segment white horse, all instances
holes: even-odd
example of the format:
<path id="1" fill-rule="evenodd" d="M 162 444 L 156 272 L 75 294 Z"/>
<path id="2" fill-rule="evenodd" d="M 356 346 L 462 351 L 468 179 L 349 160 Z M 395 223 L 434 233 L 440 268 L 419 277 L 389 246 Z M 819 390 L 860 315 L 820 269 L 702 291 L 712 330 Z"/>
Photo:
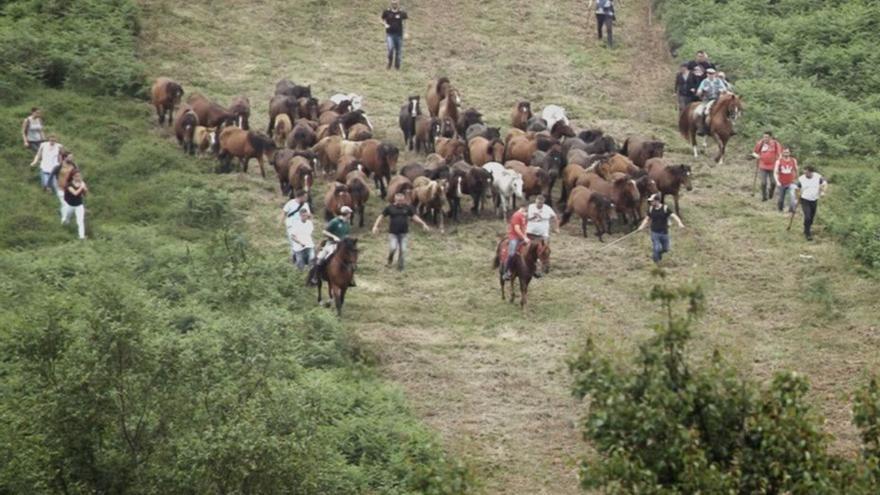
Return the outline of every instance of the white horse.
<path id="1" fill-rule="evenodd" d="M 506 168 L 501 164 L 497 162 L 489 162 L 483 165 L 483 169 L 489 172 L 492 176 L 492 183 L 495 199 L 495 211 L 497 216 L 500 205 L 503 218 L 507 218 L 508 206 L 512 207 L 515 198 L 525 201 L 523 193 L 523 182 L 521 174 L 512 170 Z"/>
<path id="2" fill-rule="evenodd" d="M 561 120 L 568 126 L 570 123 L 566 115 L 566 111 L 563 107 L 556 105 L 547 105 L 542 109 L 541 117 L 547 122 L 547 129 L 552 129 L 556 122 Z"/>
<path id="3" fill-rule="evenodd" d="M 351 110 L 353 111 L 361 109 L 363 105 L 363 96 L 352 93 L 348 94 L 337 93 L 330 97 L 330 100 L 337 104 L 341 103 L 342 101 L 349 100 L 351 103 Z"/>

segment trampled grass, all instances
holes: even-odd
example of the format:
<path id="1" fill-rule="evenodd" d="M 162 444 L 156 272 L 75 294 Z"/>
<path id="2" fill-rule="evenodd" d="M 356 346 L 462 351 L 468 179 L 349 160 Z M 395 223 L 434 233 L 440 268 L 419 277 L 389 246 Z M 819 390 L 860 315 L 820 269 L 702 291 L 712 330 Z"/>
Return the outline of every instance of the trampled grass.
<path id="1" fill-rule="evenodd" d="M 465 106 L 479 108 L 491 125 L 506 125 L 513 102 L 529 98 L 537 108 L 549 103 L 564 105 L 579 127 L 599 126 L 618 137 L 637 132 L 665 139 L 670 159 L 695 166 L 695 190 L 682 196 L 685 231 L 673 230 L 673 251 L 664 264 L 670 283 L 699 282 L 708 293 L 708 311 L 699 327 L 696 352 L 702 356 L 718 348 L 746 374 L 764 381 L 776 370 L 794 369 L 810 376 L 818 410 L 828 418 L 827 430 L 837 436 L 836 449 L 853 453 L 857 439 L 849 421 L 849 393 L 867 372 L 877 369 L 876 345 L 880 342 L 876 283 L 859 277 L 844 253 L 817 228 L 817 242 L 805 244 L 796 225 L 787 233 L 787 219 L 751 194 L 752 163 L 743 159 L 751 138 L 739 136 L 723 167 L 709 167 L 706 158 L 694 159 L 675 130 L 671 80 L 676 66 L 664 48 L 661 27 L 648 24 L 646 0 L 625 3 L 615 32 L 619 47 L 609 51 L 595 42 L 593 18 L 578 1 L 467 1 L 421 2 L 405 5 L 411 16 L 402 72 L 384 70 L 384 43 L 378 17 L 384 1 L 210 2 L 143 1 L 145 20 L 141 51 L 153 74 L 170 76 L 225 103 L 232 95 L 247 94 L 255 105 L 255 126 L 264 128 L 266 103 L 281 76 L 309 85 L 322 99 L 338 91 L 364 94 L 366 108 L 380 136 L 401 144 L 396 115 L 409 94 L 421 94 L 431 78 L 447 74 L 462 92 Z M 594 237 L 584 240 L 574 225 L 553 238 L 553 273 L 533 284 L 529 309 L 525 313 L 499 299 L 497 275 L 491 270 L 492 248 L 504 224 L 487 212 L 479 221 L 469 217 L 443 234 L 414 234 L 406 273 L 384 269 L 385 237 L 358 231 L 363 247 L 357 286 L 349 296 L 343 317 L 378 353 L 386 376 L 401 385 L 414 409 L 443 436 L 448 448 L 472 461 L 488 493 L 577 493 L 576 461 L 588 447 L 581 442 L 577 424 L 581 408 L 570 396 L 565 360 L 588 334 L 608 353 L 625 357 L 648 332 L 657 310 L 644 296 L 654 282 L 647 236 L 636 236 L 604 250 Z M 276 212 L 283 201 L 273 180 L 261 180 L 252 167 L 250 175 L 221 178 L 233 193 L 235 206 L 246 214 L 253 245 L 282 257 L 288 252 Z M 381 202 L 372 198 L 367 213 L 374 219 Z"/>

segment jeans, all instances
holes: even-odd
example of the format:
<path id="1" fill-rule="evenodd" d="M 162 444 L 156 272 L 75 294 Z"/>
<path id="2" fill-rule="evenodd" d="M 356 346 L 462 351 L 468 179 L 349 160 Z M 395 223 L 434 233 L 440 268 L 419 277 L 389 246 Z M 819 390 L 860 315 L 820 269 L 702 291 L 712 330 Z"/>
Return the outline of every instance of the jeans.
<path id="1" fill-rule="evenodd" d="M 761 186 L 762 200 L 765 201 L 773 197 L 774 195 L 776 185 L 773 170 L 760 169 L 761 181 Z"/>
<path id="2" fill-rule="evenodd" d="M 78 235 L 80 239 L 85 239 L 85 214 L 84 205 L 75 206 L 71 206 L 66 203 L 63 203 L 62 208 L 61 223 L 65 225 L 69 223 L 71 216 L 75 216 L 78 229 Z"/>
<path id="3" fill-rule="evenodd" d="M 613 47 L 613 24 L 614 16 L 613 11 L 608 14 L 596 14 L 597 23 L 598 39 L 602 40 L 602 30 L 603 26 L 605 26 L 607 37 L 607 43 L 609 47 Z"/>
<path id="4" fill-rule="evenodd" d="M 44 188 L 48 188 L 57 193 L 57 181 L 51 172 L 47 172 L 40 170 L 40 176 L 41 186 Z"/>
<path id="5" fill-rule="evenodd" d="M 395 252 L 398 252 L 398 270 L 403 271 L 404 269 L 404 261 L 408 243 L 407 240 L 407 234 L 389 234 L 388 241 L 389 239 L 389 243 L 388 266 L 392 263 Z"/>
<path id="6" fill-rule="evenodd" d="M 794 211 L 795 207 L 795 188 L 793 184 L 787 185 L 782 185 L 778 187 L 779 195 L 777 206 L 779 211 L 783 211 L 785 204 L 786 197 L 789 201 L 789 208 L 788 210 L 790 213 Z"/>
<path id="7" fill-rule="evenodd" d="M 313 262 L 315 257 L 314 254 L 314 248 L 310 247 L 302 249 L 298 251 L 293 251 L 292 256 L 292 260 L 298 270 L 303 271 L 305 267 Z"/>
<path id="8" fill-rule="evenodd" d="M 38 150 L 43 141 L 27 141 L 27 144 L 30 150 L 35 154 Z"/>
<path id="9" fill-rule="evenodd" d="M 395 68 L 399 70 L 401 63 L 403 39 L 402 34 L 386 34 L 387 55 L 388 61 L 388 68 L 390 68 L 393 60 Z"/>
<path id="10" fill-rule="evenodd" d="M 662 258 L 663 253 L 668 252 L 670 248 L 669 233 L 660 233 L 651 231 L 652 249 L 652 258 L 655 263 L 659 263 Z"/>
<path id="11" fill-rule="evenodd" d="M 804 216 L 804 235 L 808 238 L 812 237 L 811 229 L 817 210 L 818 204 L 817 200 L 812 201 L 801 198 L 801 204 Z"/>

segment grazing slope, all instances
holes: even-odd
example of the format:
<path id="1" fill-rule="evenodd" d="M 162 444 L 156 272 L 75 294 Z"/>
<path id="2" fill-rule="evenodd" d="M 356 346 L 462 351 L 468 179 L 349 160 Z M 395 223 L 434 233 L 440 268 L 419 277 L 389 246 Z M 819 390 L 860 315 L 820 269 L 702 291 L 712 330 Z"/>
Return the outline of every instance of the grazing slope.
<path id="1" fill-rule="evenodd" d="M 625 3 L 617 31 L 620 49 L 609 51 L 595 44 L 592 17 L 584 13 L 583 2 L 570 0 L 420 2 L 411 9 L 403 72 L 385 72 L 382 32 L 377 17 L 384 1 L 360 2 L 356 8 L 341 0 L 285 2 L 275 0 L 259 3 L 146 1 L 141 51 L 152 75 L 168 75 L 224 101 L 237 94 L 247 94 L 255 104 L 255 126 L 265 126 L 266 101 L 279 77 L 291 77 L 324 98 L 337 91 L 361 93 L 379 135 L 403 144 L 396 122 L 398 109 L 410 94 L 423 94 L 429 78 L 447 74 L 461 90 L 465 105 L 478 107 L 492 125 L 506 124 L 513 102 L 530 98 L 536 110 L 548 102 L 563 105 L 578 126 L 599 126 L 619 137 L 634 131 L 665 139 L 672 159 L 695 166 L 695 191 L 683 196 L 683 215 L 689 229 L 673 232 L 673 252 L 666 266 L 671 280 L 700 280 L 709 293 L 705 329 L 696 339 L 704 352 L 723 347 L 745 373 L 764 378 L 777 369 L 793 369 L 811 376 L 814 397 L 829 420 L 828 430 L 838 435 L 837 449 L 848 450 L 854 445 L 846 397 L 864 369 L 875 367 L 877 285 L 858 277 L 839 247 L 825 239 L 806 246 L 796 231 L 784 232 L 786 220 L 751 196 L 751 163 L 742 160 L 745 138 L 735 138 L 724 168 L 708 168 L 706 159 L 693 160 L 675 130 L 674 100 L 669 96 L 674 63 L 665 51 L 660 26 L 647 24 L 647 0 Z M 639 235 L 603 251 L 594 237 L 583 241 L 575 224 L 553 239 L 553 272 L 533 285 L 527 314 L 501 301 L 491 267 L 492 249 L 503 224 L 487 215 L 479 223 L 468 220 L 444 234 L 414 235 L 406 274 L 383 269 L 385 238 L 358 233 L 365 240 L 357 288 L 349 293 L 343 319 L 379 352 L 386 376 L 402 385 L 414 410 L 441 433 L 448 447 L 473 461 L 488 493 L 577 493 L 575 458 L 585 447 L 574 424 L 581 411 L 570 395 L 564 360 L 589 332 L 609 354 L 629 354 L 653 318 L 653 306 L 643 298 L 651 283 L 648 238 Z M 250 235 L 256 246 L 281 258 L 287 249 L 276 217 L 281 198 L 273 181 L 262 181 L 253 170 L 247 178 L 228 176 L 248 194 Z M 367 214 L 377 213 L 380 202 L 372 199 Z"/>

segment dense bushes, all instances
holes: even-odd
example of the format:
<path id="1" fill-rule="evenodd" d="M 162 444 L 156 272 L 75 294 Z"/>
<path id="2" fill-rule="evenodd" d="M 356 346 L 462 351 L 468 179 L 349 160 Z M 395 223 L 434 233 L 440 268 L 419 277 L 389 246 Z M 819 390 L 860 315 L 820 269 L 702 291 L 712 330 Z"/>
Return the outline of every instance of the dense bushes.
<path id="1" fill-rule="evenodd" d="M 19 0 L 0 3 L 0 96 L 9 99 L 22 94 L 21 88 L 42 83 L 55 88 L 67 87 L 93 95 L 136 95 L 144 89 L 144 69 L 136 58 L 135 37 L 139 30 L 136 4 L 131 0 Z"/>
<path id="2" fill-rule="evenodd" d="M 871 0 L 855 0 L 829 3 L 822 0 L 742 0 L 723 2 L 712 0 L 656 0 L 666 26 L 671 45 L 684 56 L 690 56 L 698 49 L 706 49 L 734 82 L 747 103 L 746 133 L 757 136 L 763 128 L 771 128 L 802 157 L 814 154 L 838 155 L 875 153 L 880 146 L 880 135 L 875 131 L 880 125 L 880 76 L 875 69 L 880 63 L 880 4 Z"/>
<path id="3" fill-rule="evenodd" d="M 646 493 L 669 494 L 714 493 L 871 494 L 880 491 L 878 412 L 880 408 L 880 391 L 874 381 L 856 395 L 854 420 L 861 433 L 865 447 L 862 457 L 851 461 L 828 453 L 829 439 L 821 430 L 821 422 L 806 402 L 807 380 L 793 373 L 778 373 L 768 387 L 761 389 L 737 375 L 716 350 L 709 363 L 696 367 L 686 354 L 691 325 L 702 310 L 703 296 L 699 290 L 682 289 L 670 290 L 657 285 L 652 292 L 652 299 L 661 301 L 667 321 L 655 327 L 656 336 L 641 345 L 635 364 L 626 368 L 611 362 L 590 342 L 570 366 L 575 378 L 575 395 L 589 398 L 589 409 L 584 422 L 585 436 L 598 452 L 582 464 L 582 480 L 584 488 L 600 488 L 609 493 Z M 684 303 L 688 309 L 684 316 L 677 316 L 677 305 Z"/>
<path id="4" fill-rule="evenodd" d="M 828 199 L 827 211 L 823 214 L 824 222 L 856 259 L 869 268 L 880 269 L 880 203 L 877 199 L 880 195 L 880 175 L 876 169 L 854 171 L 841 171 L 833 174 L 834 188 Z"/>

